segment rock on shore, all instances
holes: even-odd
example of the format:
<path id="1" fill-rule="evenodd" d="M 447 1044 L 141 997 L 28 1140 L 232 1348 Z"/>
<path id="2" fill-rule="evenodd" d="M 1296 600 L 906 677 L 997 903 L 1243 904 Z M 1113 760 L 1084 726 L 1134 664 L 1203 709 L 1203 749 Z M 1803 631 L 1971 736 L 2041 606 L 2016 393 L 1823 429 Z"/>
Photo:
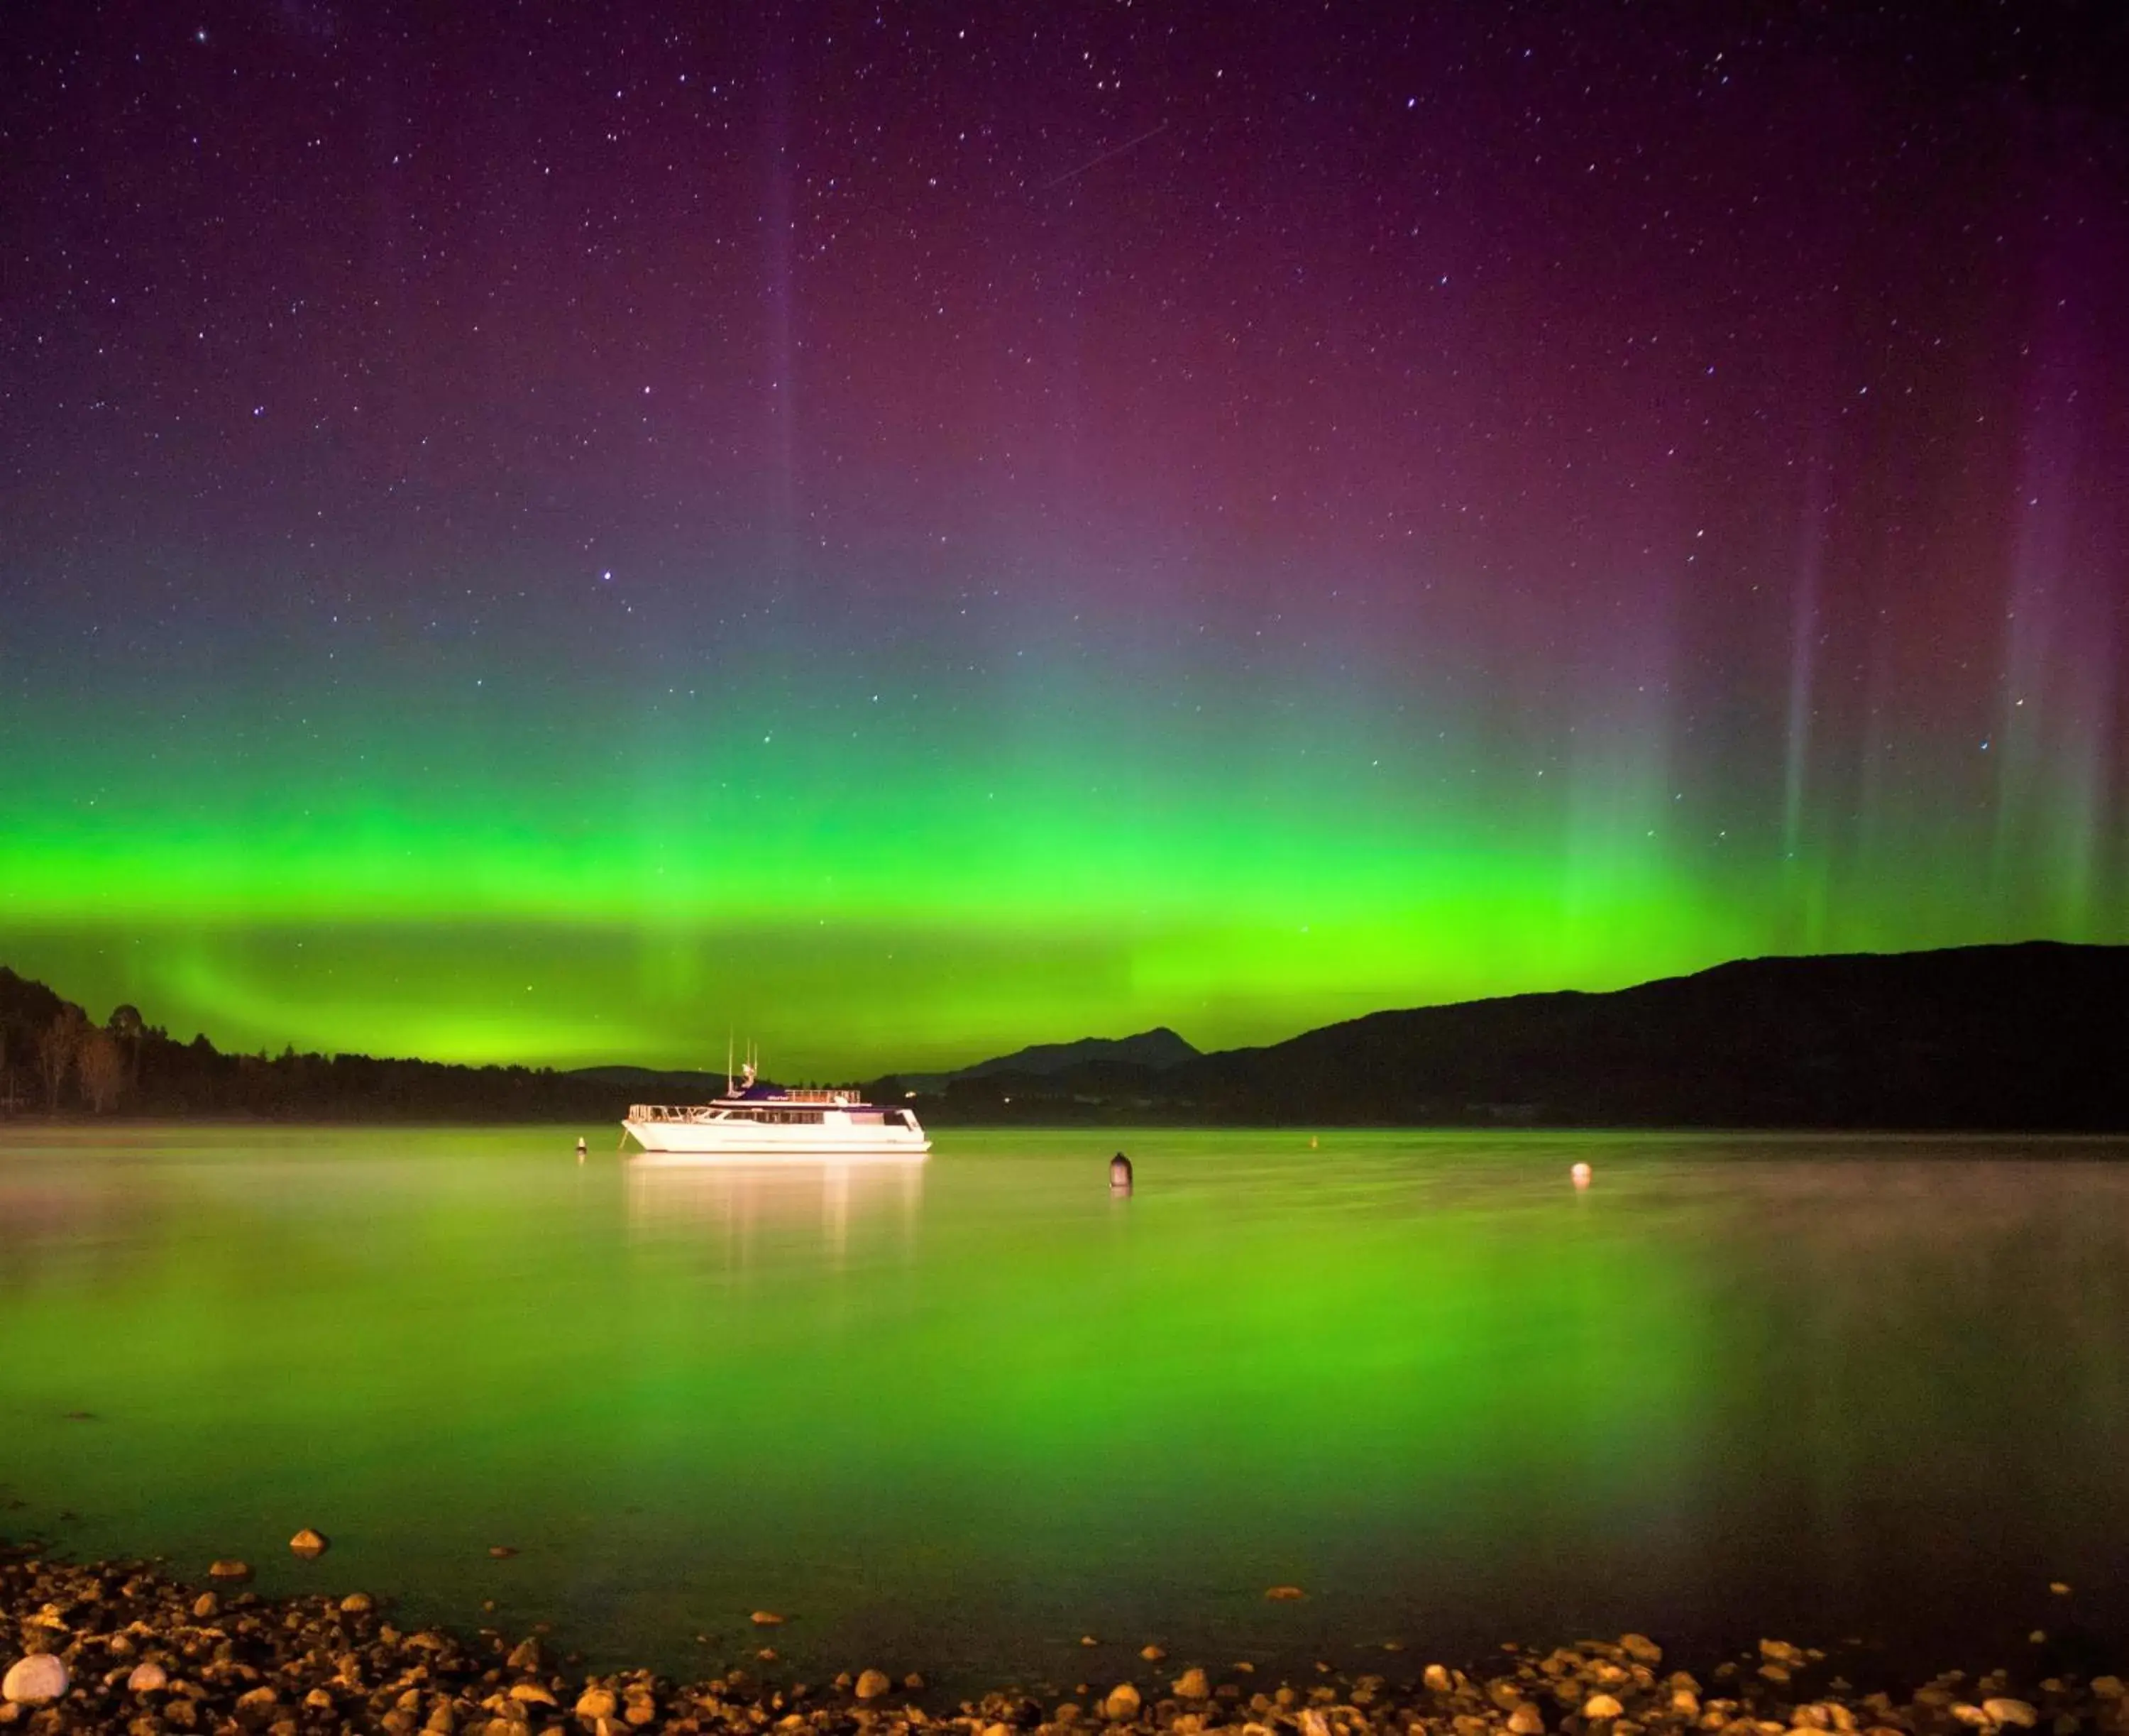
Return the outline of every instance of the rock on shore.
<path id="1" fill-rule="evenodd" d="M 1404 1681 L 1331 1673 L 1268 1691 L 1254 1679 L 1190 1662 L 1162 1698 L 1160 1681 L 1115 1681 L 1093 1705 L 1037 1701 L 1016 1689 L 949 1706 L 918 1705 L 922 1679 L 905 1676 L 900 1698 L 876 1665 L 824 1689 L 752 1681 L 738 1672 L 685 1685 L 641 1671 L 572 1677 L 555 1669 L 536 1638 L 399 1630 L 367 1595 L 272 1600 L 245 1590 L 209 1599 L 138 1563 L 68 1564 L 0 1549 L 0 1725 L 38 1736 L 111 1731 L 137 1736 L 299 1736 L 360 1731 L 409 1736 L 623 1736 L 641 1730 L 683 1736 L 2002 1736 L 2036 1729 L 2053 1736 L 2129 1736 L 2129 1701 L 2118 1679 L 1944 1675 L 1899 1703 L 1882 1692 L 1857 1696 L 1830 1679 L 1822 1656 L 1777 1640 L 1711 1672 L 1707 1684 L 1684 1671 L 1662 1672 L 1660 1648 L 1637 1633 L 1539 1654 L 1508 1648 L 1479 1676 L 1435 1662 Z"/>
<path id="2" fill-rule="evenodd" d="M 57 1700 L 66 1694 L 70 1685 L 69 1674 L 62 1659 L 49 1653 L 32 1653 L 15 1662 L 0 1680 L 0 1697 L 14 1705 L 36 1705 Z"/>

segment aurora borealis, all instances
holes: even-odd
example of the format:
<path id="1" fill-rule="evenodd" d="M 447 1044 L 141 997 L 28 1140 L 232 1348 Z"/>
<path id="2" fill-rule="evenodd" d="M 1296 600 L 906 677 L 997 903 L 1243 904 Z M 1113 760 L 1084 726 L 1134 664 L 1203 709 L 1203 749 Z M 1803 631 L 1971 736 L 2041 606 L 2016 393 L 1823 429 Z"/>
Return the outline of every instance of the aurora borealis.
<path id="1" fill-rule="evenodd" d="M 1202 1047 L 1270 1039 L 1355 1013 L 1527 988 L 1610 987 L 1752 953 L 2128 937 L 2128 150 L 2123 24 L 2107 8 L 1569 7 L 856 7 L 444 9 L 277 3 L 26 7 L 11 21 L 0 142 L 0 958 L 103 1013 L 126 998 L 181 1037 L 448 1058 L 703 1064 L 737 1031 L 790 1076 L 953 1064 L 1034 1042 L 1171 1024 Z"/>

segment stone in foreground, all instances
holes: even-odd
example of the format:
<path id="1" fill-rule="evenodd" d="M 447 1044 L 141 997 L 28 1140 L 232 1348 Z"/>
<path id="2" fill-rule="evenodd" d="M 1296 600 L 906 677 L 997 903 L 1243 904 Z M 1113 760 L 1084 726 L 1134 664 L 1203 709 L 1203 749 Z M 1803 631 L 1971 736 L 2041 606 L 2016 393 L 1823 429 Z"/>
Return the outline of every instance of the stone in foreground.
<path id="1" fill-rule="evenodd" d="M 0 1681 L 0 1697 L 16 1705 L 39 1705 L 58 1700 L 67 1692 L 71 1682 L 64 1661 L 50 1654 L 32 1654 L 17 1662 Z"/>

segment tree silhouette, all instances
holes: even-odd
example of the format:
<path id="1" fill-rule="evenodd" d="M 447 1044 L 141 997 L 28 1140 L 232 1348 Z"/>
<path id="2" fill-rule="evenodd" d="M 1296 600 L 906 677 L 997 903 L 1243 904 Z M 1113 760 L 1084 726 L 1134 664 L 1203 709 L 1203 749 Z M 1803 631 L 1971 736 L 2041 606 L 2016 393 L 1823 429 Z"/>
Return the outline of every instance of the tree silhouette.
<path id="1" fill-rule="evenodd" d="M 113 1009 L 107 1023 L 107 1029 L 125 1046 L 128 1064 L 128 1082 L 137 1084 L 141 1048 L 145 1027 L 143 1017 L 137 1008 L 130 1004 L 121 1004 Z"/>
<path id="2" fill-rule="evenodd" d="M 88 1027 L 81 1033 L 77 1055 L 77 1065 L 82 1091 L 93 1113 L 102 1115 L 112 1105 L 126 1082 L 127 1064 L 117 1039 L 107 1031 Z"/>
<path id="3" fill-rule="evenodd" d="M 79 1009 L 68 1004 L 38 1035 L 36 1044 L 39 1071 L 45 1085 L 49 1111 L 56 1112 L 60 1092 L 74 1063 L 86 1021 Z"/>

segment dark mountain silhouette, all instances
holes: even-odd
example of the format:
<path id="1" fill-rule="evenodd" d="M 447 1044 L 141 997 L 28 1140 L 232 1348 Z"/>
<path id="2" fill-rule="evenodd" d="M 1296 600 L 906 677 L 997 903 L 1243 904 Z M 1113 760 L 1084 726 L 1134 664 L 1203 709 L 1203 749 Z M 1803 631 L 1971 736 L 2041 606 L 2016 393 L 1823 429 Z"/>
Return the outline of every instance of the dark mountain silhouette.
<path id="1" fill-rule="evenodd" d="M 1038 1075 L 1063 1073 L 1074 1067 L 1100 1063 L 1121 1063 L 1160 1071 L 1199 1057 L 1201 1052 L 1169 1028 L 1160 1027 L 1120 1039 L 1085 1037 L 1069 1042 L 1035 1045 L 956 1071 L 950 1077 L 971 1078 L 1008 1072 Z"/>
<path id="2" fill-rule="evenodd" d="M 1102 1062 L 1119 1062 L 1160 1071 L 1198 1057 L 1201 1052 L 1169 1028 L 1159 1027 L 1121 1039 L 1085 1037 L 1069 1042 L 1036 1045 L 959 1070 L 953 1076 L 963 1079 L 1009 1071 L 1036 1075 L 1063 1072 L 1076 1066 Z"/>
<path id="3" fill-rule="evenodd" d="M 1022 1069 L 958 1076 L 935 1097 L 919 1093 L 918 1112 L 936 1121 L 1147 1119 L 1319 1124 L 1483 1124 L 2129 1129 L 2129 948 L 2034 942 L 1907 954 L 1759 958 L 1607 994 L 1541 994 L 1370 1015 L 1264 1047 L 1215 1052 L 1163 1070 L 1098 1063 L 1039 1075 Z"/>
<path id="4" fill-rule="evenodd" d="M 100 1033 L 81 1009 L 45 985 L 0 966 L 0 1113 L 54 1106 L 66 1114 L 89 1107 L 94 1099 L 83 1088 L 79 1056 L 100 1038 L 116 1045 L 121 1072 L 111 1106 L 121 1114 L 152 1116 L 410 1121 L 459 1120 L 615 1123 L 631 1100 L 693 1100 L 699 1095 L 696 1078 L 626 1068 L 630 1080 L 607 1080 L 523 1066 L 468 1066 L 352 1054 L 230 1054 L 219 1052 L 203 1034 L 182 1042 L 122 1006 Z M 49 1055 L 57 1081 L 45 1075 Z"/>
<path id="5" fill-rule="evenodd" d="M 1041 1077 L 1066 1073 L 1079 1068 L 1117 1064 L 1159 1071 L 1199 1057 L 1201 1052 L 1169 1028 L 1160 1027 L 1123 1038 L 1083 1037 L 1074 1042 L 1033 1045 L 1006 1056 L 990 1058 L 949 1072 L 912 1073 L 895 1075 L 902 1089 L 933 1094 L 946 1090 L 953 1082 L 998 1075 Z"/>
<path id="6" fill-rule="evenodd" d="M 2031 942 L 1898 955 L 1755 959 L 1604 994 L 1565 991 L 1373 1014 L 1263 1047 L 1198 1055 L 1172 1032 L 1039 1047 L 950 1075 L 932 1090 L 902 1077 L 876 1081 L 874 1093 L 898 1100 L 914 1091 L 921 1115 L 940 1123 L 1139 1121 L 1304 1124 L 1487 1124 L 2129 1131 L 2129 948 Z M 356 1055 L 224 1055 L 202 1036 L 181 1043 L 123 1007 L 100 1029 L 51 990 L 0 966 L 0 1109 L 109 1106 L 135 1114 L 324 1118 L 534 1120 L 616 1123 L 630 1101 L 699 1101 L 723 1085 L 722 1075 L 613 1066 L 564 1072 L 517 1066 L 470 1067 Z"/>

